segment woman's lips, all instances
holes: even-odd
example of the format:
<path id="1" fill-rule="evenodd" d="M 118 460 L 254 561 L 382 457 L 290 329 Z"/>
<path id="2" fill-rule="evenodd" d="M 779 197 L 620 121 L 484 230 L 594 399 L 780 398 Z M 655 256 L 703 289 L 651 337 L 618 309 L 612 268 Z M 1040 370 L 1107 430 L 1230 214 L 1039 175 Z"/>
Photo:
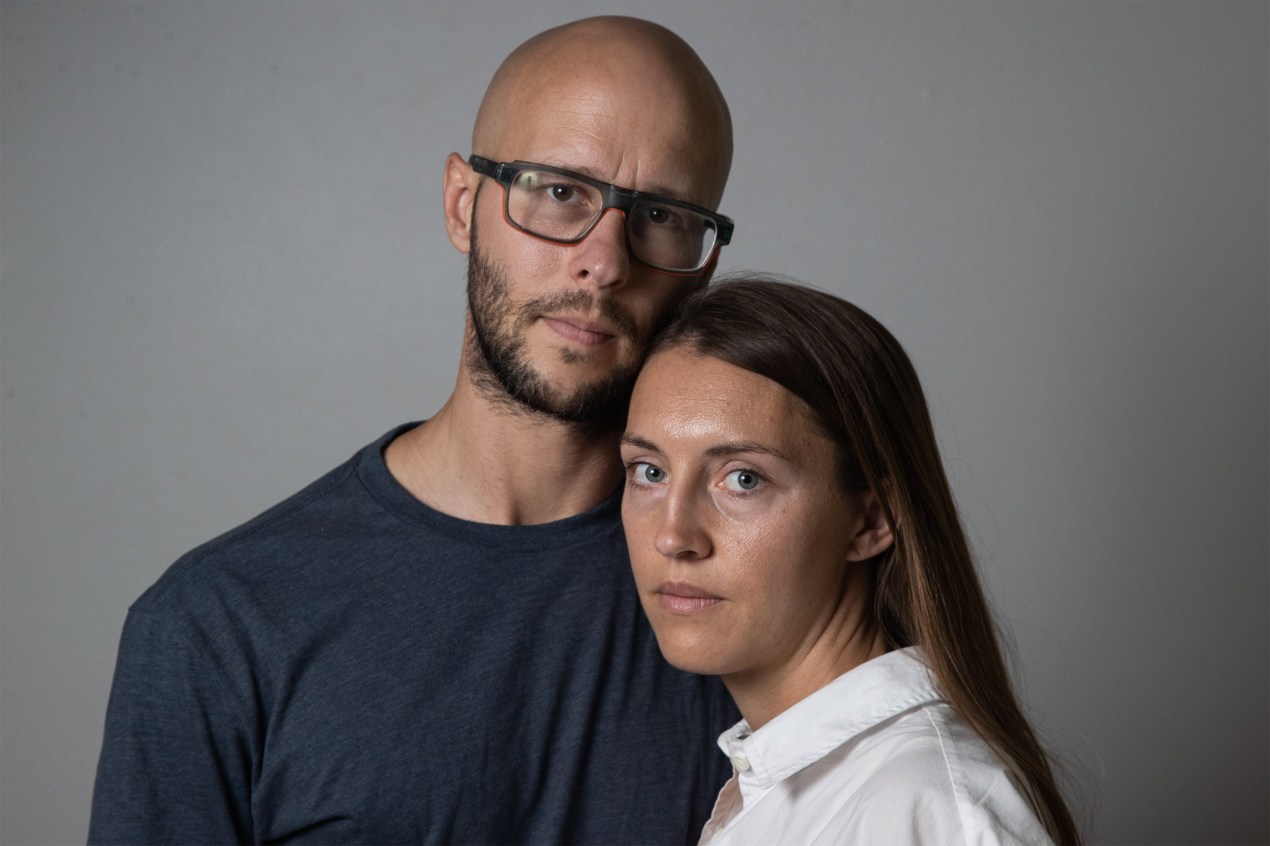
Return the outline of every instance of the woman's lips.
<path id="1" fill-rule="evenodd" d="M 603 330 L 600 326 L 570 319 L 543 317 L 543 321 L 558 334 L 567 339 L 576 343 L 589 346 L 601 344 L 613 338 L 614 334 Z"/>
<path id="2" fill-rule="evenodd" d="M 722 598 L 696 586 L 686 583 L 676 582 L 663 584 L 655 590 L 660 606 L 666 611 L 676 614 L 690 614 L 702 611 L 722 602 Z"/>

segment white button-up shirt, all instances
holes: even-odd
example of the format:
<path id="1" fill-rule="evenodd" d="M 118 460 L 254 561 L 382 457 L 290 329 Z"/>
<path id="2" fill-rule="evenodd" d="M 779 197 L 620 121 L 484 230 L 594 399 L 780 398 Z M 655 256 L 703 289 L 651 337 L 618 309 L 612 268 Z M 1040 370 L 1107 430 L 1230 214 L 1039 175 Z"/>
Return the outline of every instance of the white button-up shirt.
<path id="1" fill-rule="evenodd" d="M 1051 842 L 1007 767 L 937 692 L 915 646 L 886 654 L 853 669 L 752 732 L 744 720 L 719 737 L 719 746 L 732 762 L 735 773 L 722 790 L 699 842 L 713 846 L 745 844 L 858 844 L 884 846 L 892 844 L 1039 844 Z"/>

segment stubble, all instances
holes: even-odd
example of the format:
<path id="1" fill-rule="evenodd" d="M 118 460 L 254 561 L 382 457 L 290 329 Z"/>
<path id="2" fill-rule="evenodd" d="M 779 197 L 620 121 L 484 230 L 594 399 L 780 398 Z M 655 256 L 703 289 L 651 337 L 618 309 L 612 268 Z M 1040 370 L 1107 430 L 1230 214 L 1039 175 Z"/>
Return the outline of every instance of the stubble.
<path id="1" fill-rule="evenodd" d="M 474 231 L 467 267 L 468 299 L 474 337 L 464 353 L 476 388 L 488 398 L 524 413 L 570 424 L 604 428 L 622 426 L 640 363 L 638 359 L 615 367 L 598 380 L 553 386 L 534 366 L 526 351 L 525 332 L 540 316 L 564 313 L 599 311 L 626 340 L 638 343 L 638 332 L 634 319 L 610 298 L 598 299 L 583 289 L 563 291 L 517 304 L 512 302 L 506 272 L 484 257 Z M 565 348 L 557 352 L 565 364 L 579 363 L 585 354 Z"/>

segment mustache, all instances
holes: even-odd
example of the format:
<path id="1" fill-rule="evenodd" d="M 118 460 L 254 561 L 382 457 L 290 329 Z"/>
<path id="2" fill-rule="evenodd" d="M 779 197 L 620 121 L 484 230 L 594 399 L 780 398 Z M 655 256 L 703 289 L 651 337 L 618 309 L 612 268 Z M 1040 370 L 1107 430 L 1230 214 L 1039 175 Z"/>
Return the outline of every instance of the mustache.
<path id="1" fill-rule="evenodd" d="M 521 319 L 527 321 L 537 317 L 561 312 L 578 311 L 589 313 L 597 311 L 625 337 L 634 338 L 638 332 L 634 318 L 611 298 L 597 298 L 588 292 L 580 290 L 560 292 L 532 299 L 522 304 L 519 310 Z"/>

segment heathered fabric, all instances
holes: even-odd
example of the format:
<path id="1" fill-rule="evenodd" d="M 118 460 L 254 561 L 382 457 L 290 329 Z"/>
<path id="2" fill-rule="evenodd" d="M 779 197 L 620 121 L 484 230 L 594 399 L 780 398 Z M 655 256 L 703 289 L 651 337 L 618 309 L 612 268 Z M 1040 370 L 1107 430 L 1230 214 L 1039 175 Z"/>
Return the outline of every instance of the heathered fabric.
<path id="1" fill-rule="evenodd" d="M 728 771 L 712 740 L 738 717 L 720 682 L 678 672 L 663 662 L 635 595 L 619 519 L 620 491 L 588 513 L 550 524 L 512 527 L 475 524 L 443 515 L 414 500 L 387 472 L 381 449 L 404 428 L 389 433 L 292 498 L 177 561 L 131 608 L 123 632 L 93 803 L 90 843 L 694 843 Z M 544 472 L 544 496 L 550 496 L 550 472 Z"/>

